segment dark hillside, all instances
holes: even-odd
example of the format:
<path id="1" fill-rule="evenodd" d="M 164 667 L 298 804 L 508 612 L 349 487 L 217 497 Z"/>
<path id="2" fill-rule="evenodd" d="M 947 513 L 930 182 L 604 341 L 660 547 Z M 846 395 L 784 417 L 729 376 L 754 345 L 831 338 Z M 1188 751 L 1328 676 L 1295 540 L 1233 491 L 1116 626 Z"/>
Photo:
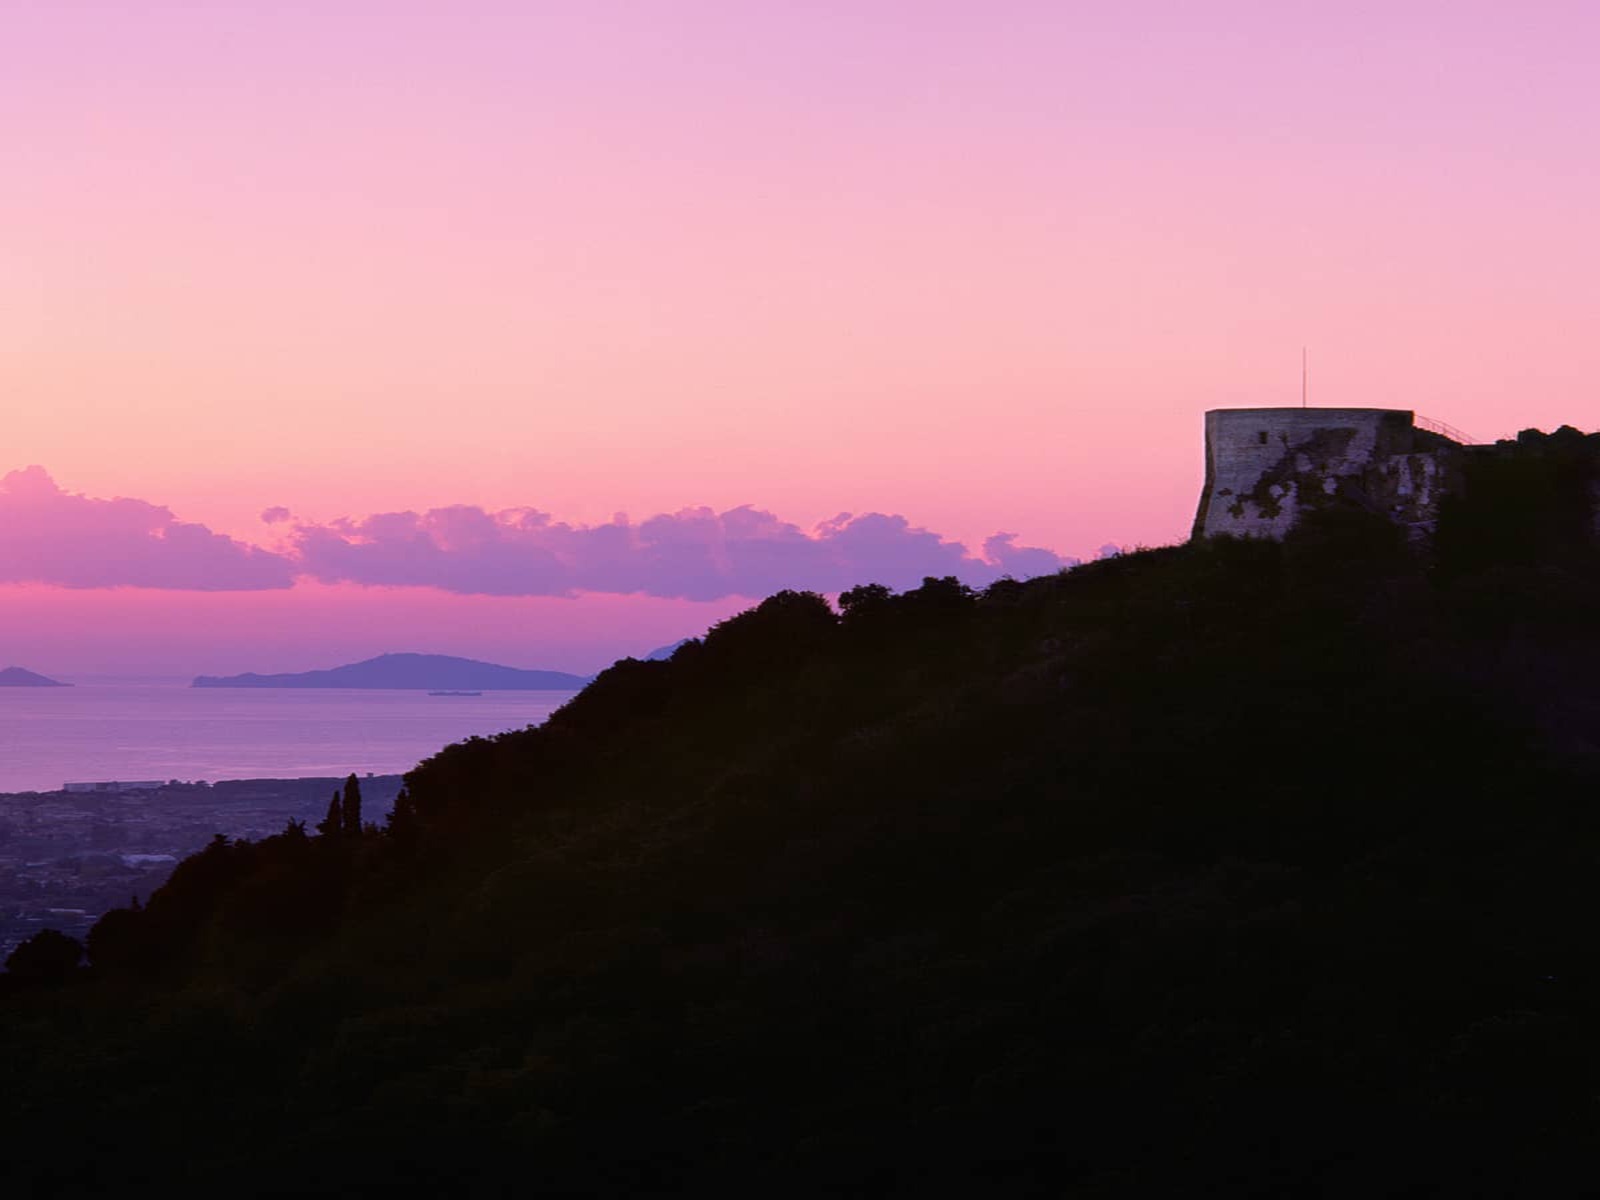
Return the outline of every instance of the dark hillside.
<path id="1" fill-rule="evenodd" d="M 1593 534 L 1596 439 L 1563 431 L 1481 453 L 1428 552 L 1362 512 L 1319 513 L 1282 544 L 1226 541 L 1150 551 L 976 594 L 948 579 L 899 595 L 869 585 L 844 594 L 838 614 L 816 596 L 783 592 L 658 662 L 619 662 L 539 729 L 449 747 L 417 768 L 383 829 L 337 820 L 255 843 L 217 843 L 185 864 L 143 910 L 110 914 L 95 931 L 85 972 L 44 946 L 0 994 L 7 1170 L 34 1195 L 83 1195 L 155 1181 L 170 1192 L 375 1195 L 1335 1196 L 1587 1193 L 1600 1055 L 1600 817 L 1593 804 L 1600 767 L 1600 565 Z"/>

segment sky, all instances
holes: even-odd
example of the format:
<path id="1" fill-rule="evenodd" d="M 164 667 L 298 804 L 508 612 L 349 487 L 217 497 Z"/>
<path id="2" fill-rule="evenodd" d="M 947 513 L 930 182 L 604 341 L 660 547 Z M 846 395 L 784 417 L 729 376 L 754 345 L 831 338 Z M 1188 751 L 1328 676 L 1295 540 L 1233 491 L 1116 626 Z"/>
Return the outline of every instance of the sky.
<path id="1" fill-rule="evenodd" d="M 1299 403 L 1301 346 L 1308 347 L 1312 404 L 1411 408 L 1489 440 L 1525 427 L 1592 426 L 1600 356 L 1600 159 L 1593 155 L 1600 7 L 1587 3 L 1277 3 L 1035 0 L 661 0 L 550 2 L 0 0 L 0 661 L 61 672 L 298 670 L 388 650 L 426 650 L 583 671 L 697 631 L 771 590 L 956 572 L 977 582 L 1186 536 L 1201 482 L 1201 417 L 1206 408 Z"/>

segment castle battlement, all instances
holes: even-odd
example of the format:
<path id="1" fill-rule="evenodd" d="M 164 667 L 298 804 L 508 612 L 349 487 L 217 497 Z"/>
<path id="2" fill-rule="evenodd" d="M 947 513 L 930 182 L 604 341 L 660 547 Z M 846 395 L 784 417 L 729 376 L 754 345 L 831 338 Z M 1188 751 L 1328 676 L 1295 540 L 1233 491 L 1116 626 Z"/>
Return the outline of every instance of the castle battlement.
<path id="1" fill-rule="evenodd" d="M 1357 408 L 1251 408 L 1211 410 L 1205 414 L 1206 479 L 1193 530 L 1195 538 L 1222 535 L 1282 537 L 1306 509 L 1341 501 L 1387 516 L 1418 537 L 1432 533 L 1439 500 L 1459 476 L 1461 444 L 1445 434 L 1420 426 L 1413 411 Z"/>

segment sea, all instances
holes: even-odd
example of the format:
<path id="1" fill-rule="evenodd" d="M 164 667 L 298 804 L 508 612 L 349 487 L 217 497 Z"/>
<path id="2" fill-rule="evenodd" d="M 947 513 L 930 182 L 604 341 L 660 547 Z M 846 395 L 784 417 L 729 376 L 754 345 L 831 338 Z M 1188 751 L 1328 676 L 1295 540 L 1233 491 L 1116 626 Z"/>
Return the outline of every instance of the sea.
<path id="1" fill-rule="evenodd" d="M 194 689 L 184 680 L 126 682 L 80 682 L 70 688 L 0 688 L 0 792 L 55 791 L 68 782 L 285 778 L 401 773 L 450 743 L 539 724 L 575 694 L 570 691 L 487 691 L 479 695 L 432 696 L 423 691 L 335 689 Z"/>

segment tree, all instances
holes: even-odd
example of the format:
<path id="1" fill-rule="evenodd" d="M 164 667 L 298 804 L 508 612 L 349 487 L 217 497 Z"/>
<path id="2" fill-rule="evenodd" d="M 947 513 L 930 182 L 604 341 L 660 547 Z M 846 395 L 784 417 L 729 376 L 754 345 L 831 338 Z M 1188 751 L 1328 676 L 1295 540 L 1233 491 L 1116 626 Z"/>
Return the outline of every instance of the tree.
<path id="1" fill-rule="evenodd" d="M 347 779 L 344 786 L 342 809 L 342 831 L 344 836 L 351 839 L 358 838 L 362 833 L 361 814 L 361 797 L 359 781 L 353 772 Z"/>
<path id="2" fill-rule="evenodd" d="M 6 970 L 19 981 L 40 984 L 56 984 L 62 982 L 76 970 L 84 952 L 83 945 L 77 940 L 54 929 L 44 929 L 17 946 L 5 961 Z"/>
<path id="3" fill-rule="evenodd" d="M 318 834 L 326 838 L 336 838 L 340 835 L 342 822 L 341 811 L 342 806 L 340 792 L 336 789 L 333 793 L 329 805 L 326 816 L 316 827 Z"/>
<path id="4" fill-rule="evenodd" d="M 396 798 L 393 810 L 388 814 L 386 828 L 387 835 L 397 844 L 408 845 L 414 841 L 418 833 L 418 819 L 414 803 L 411 798 L 408 789 L 402 786 Z"/>
<path id="5" fill-rule="evenodd" d="M 86 946 L 89 961 L 95 969 L 137 968 L 145 959 L 147 954 L 147 927 L 143 918 L 143 910 L 136 895 L 129 907 L 111 909 L 102 916 L 87 933 Z"/>
<path id="6" fill-rule="evenodd" d="M 921 587 L 904 593 L 904 607 L 916 615 L 938 621 L 956 618 L 969 611 L 977 599 L 974 591 L 954 576 L 936 577 L 924 577 Z"/>
<path id="7" fill-rule="evenodd" d="M 769 597 L 754 608 L 717 623 L 704 638 L 702 656 L 712 670 L 734 670 L 746 676 L 759 675 L 787 665 L 812 659 L 836 628 L 838 618 L 826 600 L 818 593 L 783 590 Z"/>
<path id="8" fill-rule="evenodd" d="M 839 596 L 839 607 L 841 611 L 841 626 L 852 641 L 858 644 L 873 642 L 890 630 L 894 615 L 894 593 L 887 586 L 876 583 L 867 583 L 845 590 Z"/>
<path id="9" fill-rule="evenodd" d="M 884 611 L 895 594 L 887 586 L 875 583 L 868 583 L 844 590 L 839 596 L 839 607 L 847 622 L 857 624 L 864 618 L 869 618 Z"/>

